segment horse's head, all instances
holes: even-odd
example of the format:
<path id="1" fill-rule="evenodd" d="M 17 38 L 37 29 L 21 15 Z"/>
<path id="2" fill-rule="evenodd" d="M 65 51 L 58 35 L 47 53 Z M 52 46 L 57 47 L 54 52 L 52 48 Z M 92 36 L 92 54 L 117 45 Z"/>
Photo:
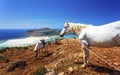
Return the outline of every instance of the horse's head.
<path id="1" fill-rule="evenodd" d="M 69 33 L 70 31 L 70 26 L 68 22 L 65 22 L 64 27 L 60 33 L 60 36 L 63 37 L 64 35 Z"/>

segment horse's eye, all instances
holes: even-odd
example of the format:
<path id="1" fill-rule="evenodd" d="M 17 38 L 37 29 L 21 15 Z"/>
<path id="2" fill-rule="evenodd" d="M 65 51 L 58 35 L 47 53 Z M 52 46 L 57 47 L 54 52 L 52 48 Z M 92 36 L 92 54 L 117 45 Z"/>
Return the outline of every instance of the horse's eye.
<path id="1" fill-rule="evenodd" d="M 65 29 L 69 27 L 67 26 L 63 28 L 65 28 Z"/>
<path id="2" fill-rule="evenodd" d="M 68 27 L 63 27 L 66 29 Z"/>

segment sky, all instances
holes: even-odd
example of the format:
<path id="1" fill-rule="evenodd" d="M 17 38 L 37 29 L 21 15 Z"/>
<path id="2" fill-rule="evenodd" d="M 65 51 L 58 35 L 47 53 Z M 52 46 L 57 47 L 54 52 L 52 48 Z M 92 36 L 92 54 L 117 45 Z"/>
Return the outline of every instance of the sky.
<path id="1" fill-rule="evenodd" d="M 109 23 L 120 20 L 120 0 L 0 0 L 0 29 L 38 29 L 43 27 L 56 28 L 62 28 L 64 24 L 66 21 L 67 20 L 70 22 L 80 23 L 97 25 L 101 25 Z"/>

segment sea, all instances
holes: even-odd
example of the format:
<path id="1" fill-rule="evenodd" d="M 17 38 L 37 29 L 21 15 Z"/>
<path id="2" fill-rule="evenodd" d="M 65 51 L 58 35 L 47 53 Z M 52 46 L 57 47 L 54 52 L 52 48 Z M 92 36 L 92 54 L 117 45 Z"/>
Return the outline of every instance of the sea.
<path id="1" fill-rule="evenodd" d="M 38 36 L 40 37 L 32 36 L 27 36 L 26 33 L 29 29 L 0 29 L 0 50 L 1 48 L 14 47 L 23 47 L 32 45 L 36 43 L 41 39 L 50 39 L 51 42 L 52 40 L 53 42 L 54 38 L 56 38 L 60 35 L 46 36 L 40 36 L 42 37 Z M 64 38 L 71 38 L 75 37 L 71 34 L 67 34 L 69 35 L 65 35 Z"/>

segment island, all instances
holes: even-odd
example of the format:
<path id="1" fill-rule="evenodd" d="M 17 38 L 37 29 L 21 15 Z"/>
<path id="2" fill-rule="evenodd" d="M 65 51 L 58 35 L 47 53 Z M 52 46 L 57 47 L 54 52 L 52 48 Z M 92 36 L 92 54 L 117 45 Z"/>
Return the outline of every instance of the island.
<path id="1" fill-rule="evenodd" d="M 27 36 L 46 36 L 59 35 L 60 31 L 61 30 L 55 29 L 45 28 L 42 28 L 38 29 L 28 30 L 26 33 Z"/>

